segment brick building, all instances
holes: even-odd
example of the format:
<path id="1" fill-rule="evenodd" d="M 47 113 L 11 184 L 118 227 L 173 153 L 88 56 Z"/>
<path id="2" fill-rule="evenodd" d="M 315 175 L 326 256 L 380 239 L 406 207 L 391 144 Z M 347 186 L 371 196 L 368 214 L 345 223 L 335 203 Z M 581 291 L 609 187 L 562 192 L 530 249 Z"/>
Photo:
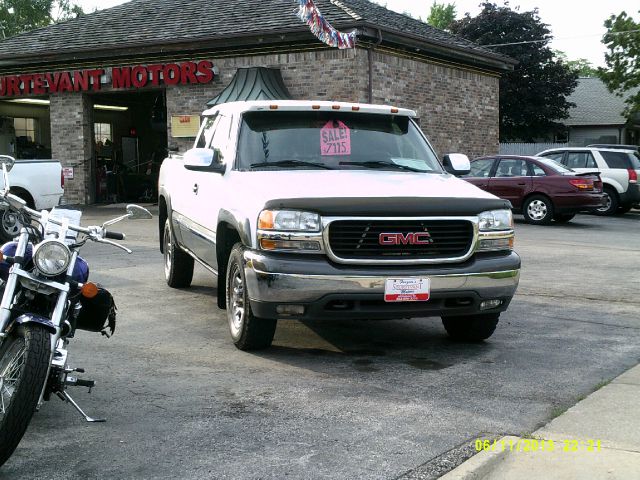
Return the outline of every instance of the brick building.
<path id="1" fill-rule="evenodd" d="M 115 7 L 0 41 L 0 117 L 13 121 L 15 141 L 10 147 L 19 157 L 48 156 L 59 159 L 68 170 L 64 197 L 71 203 L 152 198 L 156 171 L 168 145 L 174 143 L 184 150 L 191 145 L 200 114 L 208 102 L 226 88 L 240 67 L 268 67 L 280 70 L 284 83 L 293 98 L 393 104 L 417 110 L 423 128 L 439 153 L 460 152 L 473 156 L 498 152 L 498 94 L 500 73 L 513 67 L 513 60 L 365 0 L 316 0 L 316 5 L 338 31 L 358 30 L 356 49 L 340 50 L 323 45 L 295 15 L 297 2 L 285 0 L 264 0 L 260 2 L 231 2 L 223 0 L 135 0 Z"/>

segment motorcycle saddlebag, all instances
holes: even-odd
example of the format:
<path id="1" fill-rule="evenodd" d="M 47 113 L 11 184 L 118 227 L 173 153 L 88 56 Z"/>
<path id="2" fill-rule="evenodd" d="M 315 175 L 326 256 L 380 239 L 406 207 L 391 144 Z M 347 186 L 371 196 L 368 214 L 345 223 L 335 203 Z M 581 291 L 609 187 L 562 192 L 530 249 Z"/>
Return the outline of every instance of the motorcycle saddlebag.
<path id="1" fill-rule="evenodd" d="M 109 291 L 99 286 L 98 293 L 94 298 L 87 298 L 82 296 L 80 301 L 82 308 L 81 308 L 76 321 L 76 328 L 82 330 L 96 332 L 100 332 L 105 336 L 109 337 L 114 333 L 116 324 L 116 313 L 117 309 L 112 296 Z M 109 334 L 106 330 L 110 330 Z"/>

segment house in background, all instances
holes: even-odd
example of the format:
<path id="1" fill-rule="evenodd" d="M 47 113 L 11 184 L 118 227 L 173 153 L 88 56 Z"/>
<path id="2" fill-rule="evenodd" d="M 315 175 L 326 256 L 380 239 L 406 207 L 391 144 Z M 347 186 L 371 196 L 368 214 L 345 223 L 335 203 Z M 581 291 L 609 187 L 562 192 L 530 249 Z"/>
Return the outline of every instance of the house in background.
<path id="1" fill-rule="evenodd" d="M 563 122 L 567 127 L 567 141 L 573 146 L 584 146 L 595 143 L 602 143 L 640 145 L 640 114 L 636 114 L 628 118 L 622 114 L 626 106 L 623 98 L 611 93 L 599 78 L 584 77 L 578 80 L 578 85 L 568 100 L 577 106 L 569 111 L 569 118 Z"/>

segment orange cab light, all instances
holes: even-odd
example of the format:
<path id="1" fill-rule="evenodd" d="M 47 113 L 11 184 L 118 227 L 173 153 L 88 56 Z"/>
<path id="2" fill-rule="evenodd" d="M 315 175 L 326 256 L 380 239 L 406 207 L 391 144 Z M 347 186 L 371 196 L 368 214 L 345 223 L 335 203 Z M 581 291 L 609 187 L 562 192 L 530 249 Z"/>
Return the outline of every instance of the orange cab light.
<path id="1" fill-rule="evenodd" d="M 352 111 L 359 111 L 360 109 L 360 107 L 358 106 L 352 106 Z"/>
<path id="2" fill-rule="evenodd" d="M 3 262 L 4 260 L 4 256 L 2 251 L 0 251 L 0 262 Z"/>
<path id="3" fill-rule="evenodd" d="M 261 239 L 260 242 L 261 248 L 265 250 L 272 250 L 277 249 L 277 243 L 275 240 L 265 239 Z"/>
<path id="4" fill-rule="evenodd" d="M 90 282 L 86 282 L 82 287 L 81 290 L 81 294 L 86 298 L 93 298 L 97 296 L 98 292 L 98 286 L 94 283 Z"/>
<path id="5" fill-rule="evenodd" d="M 278 105 L 270 105 L 270 109 L 273 110 L 277 110 L 279 108 Z"/>
<path id="6" fill-rule="evenodd" d="M 341 106 L 340 108 L 340 105 L 332 105 L 332 109 L 335 110 L 340 110 Z"/>
<path id="7" fill-rule="evenodd" d="M 397 108 L 391 108 L 391 113 L 398 113 L 399 111 L 399 109 Z"/>
<path id="8" fill-rule="evenodd" d="M 260 214 L 258 222 L 258 229 L 272 229 L 274 223 L 273 212 L 268 210 L 263 210 Z"/>
<path id="9" fill-rule="evenodd" d="M 321 108 L 320 105 L 312 105 L 312 109 L 315 110 L 319 110 Z"/>

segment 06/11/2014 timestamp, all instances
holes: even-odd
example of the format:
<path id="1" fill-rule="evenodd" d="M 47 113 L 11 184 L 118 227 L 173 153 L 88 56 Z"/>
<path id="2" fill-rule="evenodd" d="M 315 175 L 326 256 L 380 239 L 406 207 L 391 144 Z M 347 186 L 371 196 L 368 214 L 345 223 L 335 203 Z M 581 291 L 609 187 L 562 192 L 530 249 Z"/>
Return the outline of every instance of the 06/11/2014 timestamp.
<path id="1" fill-rule="evenodd" d="M 486 439 L 479 438 L 475 440 L 475 448 L 478 452 L 487 450 L 489 451 L 502 452 L 506 451 L 515 452 L 551 452 L 555 451 L 572 452 L 578 452 L 582 451 L 589 452 L 601 452 L 601 441 L 592 439 L 584 440 L 554 440 L 518 438 Z"/>

